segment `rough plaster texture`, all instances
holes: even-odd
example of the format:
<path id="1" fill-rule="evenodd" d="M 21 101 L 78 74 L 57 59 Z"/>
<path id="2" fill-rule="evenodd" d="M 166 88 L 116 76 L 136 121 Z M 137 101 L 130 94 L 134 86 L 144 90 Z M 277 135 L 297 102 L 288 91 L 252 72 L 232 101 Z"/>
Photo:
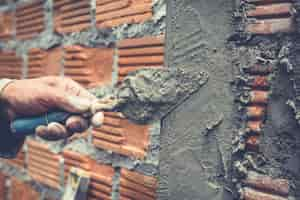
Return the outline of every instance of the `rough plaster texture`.
<path id="1" fill-rule="evenodd" d="M 162 149 L 160 159 L 160 199 L 165 200 L 169 199 L 178 200 L 186 199 L 191 200 L 208 199 L 212 200 L 223 199 L 231 199 L 231 194 L 227 182 L 231 175 L 231 142 L 233 135 L 233 96 L 230 90 L 230 82 L 232 78 L 231 52 L 226 46 L 226 40 L 231 32 L 231 20 L 233 5 L 231 0 L 216 0 L 212 1 L 198 0 L 169 0 L 167 12 L 167 67 L 179 68 L 196 72 L 205 71 L 209 74 L 209 80 L 200 90 L 163 120 L 161 141 Z"/>

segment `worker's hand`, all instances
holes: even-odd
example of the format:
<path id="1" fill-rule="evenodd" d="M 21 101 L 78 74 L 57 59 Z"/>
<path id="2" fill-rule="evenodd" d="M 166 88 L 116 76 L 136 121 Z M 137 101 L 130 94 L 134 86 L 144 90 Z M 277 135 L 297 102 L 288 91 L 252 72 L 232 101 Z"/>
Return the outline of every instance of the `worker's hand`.
<path id="1" fill-rule="evenodd" d="M 20 117 L 34 116 L 42 114 L 50 110 L 63 110 L 68 112 L 81 114 L 84 113 L 89 112 L 93 101 L 97 98 L 91 94 L 77 83 L 71 79 L 51 76 L 52 77 L 46 77 L 34 79 L 17 80 L 9 84 L 4 90 L 2 94 L 2 98 L 7 101 L 9 106 L 10 120 Z M 47 127 L 39 127 L 37 133 L 44 133 L 40 136 L 50 139 L 56 138 L 59 139 L 59 136 L 66 137 L 72 134 L 68 129 L 71 129 L 58 123 L 54 124 L 50 123 Z M 80 117 L 75 120 L 75 123 L 73 118 L 73 126 L 79 126 L 79 130 L 83 130 L 87 128 L 89 124 L 85 118 Z M 56 137 L 47 137 L 54 133 L 50 131 L 55 128 L 60 131 L 56 132 Z M 98 114 L 98 118 L 100 119 Z"/>

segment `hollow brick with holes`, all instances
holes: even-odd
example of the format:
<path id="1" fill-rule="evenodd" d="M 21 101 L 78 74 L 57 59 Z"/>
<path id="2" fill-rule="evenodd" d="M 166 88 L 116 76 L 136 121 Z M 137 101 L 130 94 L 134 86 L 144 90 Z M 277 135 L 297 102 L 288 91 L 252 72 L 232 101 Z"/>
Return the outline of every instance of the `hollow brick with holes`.
<path id="1" fill-rule="evenodd" d="M 57 154 L 52 153 L 49 149 L 48 145 L 32 140 L 27 140 L 28 150 L 28 172 L 29 176 L 33 178 L 36 181 L 48 186 L 56 189 L 60 189 L 61 185 L 61 164 L 62 156 Z"/>
<path id="2" fill-rule="evenodd" d="M 144 125 L 138 125 L 131 122 L 127 120 L 118 113 L 106 112 L 104 118 L 104 122 L 102 126 L 93 130 L 93 142 L 96 147 L 131 157 L 142 159 L 146 156 L 150 141 L 149 140 L 149 127 Z"/>
<path id="3" fill-rule="evenodd" d="M 7 11 L 5 12 L 1 12 L 0 15 L 0 40 L 2 41 L 6 41 L 10 39 L 12 39 L 14 32 L 14 13 L 11 11 Z"/>
<path id="4" fill-rule="evenodd" d="M 164 67 L 164 36 L 162 35 L 160 36 L 147 36 L 142 38 L 126 39 L 122 40 L 117 44 L 118 50 L 118 57 L 119 57 L 118 61 L 119 71 L 118 70 L 119 78 L 119 82 L 125 78 L 129 73 L 139 69 L 145 68 L 149 68 Z"/>
<path id="5" fill-rule="evenodd" d="M 42 0 L 35 0 L 35 1 L 18 5 L 16 11 L 16 38 L 22 40 L 29 39 L 33 38 L 37 36 L 42 32 L 43 32 L 45 27 L 44 20 L 44 4 Z"/>
<path id="6" fill-rule="evenodd" d="M 11 199 L 16 200 L 39 200 L 41 199 L 41 195 L 28 184 L 17 179 L 18 178 L 12 177 L 11 178 L 11 182 L 10 193 Z"/>
<path id="7" fill-rule="evenodd" d="M 2 51 L 1 53 L 0 51 L 0 78 L 6 78 L 17 79 L 21 79 L 22 77 L 22 66 L 23 60 L 18 56 L 17 56 L 15 52 Z"/>
<path id="8" fill-rule="evenodd" d="M 60 75 L 60 74 L 62 70 L 62 66 L 63 52 L 61 48 L 56 48 L 48 50 L 36 49 L 30 49 L 28 52 L 28 71 L 27 78 L 37 78 L 43 76 L 56 75 Z"/>
<path id="9" fill-rule="evenodd" d="M 110 84 L 112 80 L 113 57 L 114 53 L 113 49 L 109 48 L 89 48 L 76 45 L 68 46 L 64 47 L 64 75 L 73 79 L 81 84 L 86 87 L 92 87 Z"/>
<path id="10" fill-rule="evenodd" d="M 91 27 L 91 13 L 90 2 L 87 0 L 76 1 L 70 0 L 54 0 L 54 22 L 55 30 L 60 33 L 65 33 L 78 32 Z"/>

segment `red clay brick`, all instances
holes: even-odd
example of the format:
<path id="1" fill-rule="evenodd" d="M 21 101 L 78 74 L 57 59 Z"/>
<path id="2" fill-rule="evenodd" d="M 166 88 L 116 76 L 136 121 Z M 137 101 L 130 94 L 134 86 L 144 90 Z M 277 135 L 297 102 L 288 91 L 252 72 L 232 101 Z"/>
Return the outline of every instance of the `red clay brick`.
<path id="1" fill-rule="evenodd" d="M 111 0 L 96 0 L 96 16 L 97 26 L 100 28 L 109 28 L 121 25 L 122 24 L 127 24 L 142 23 L 152 18 L 152 0 L 119 0 L 115 1 Z"/>
<path id="2" fill-rule="evenodd" d="M 156 199 L 157 179 L 154 177 L 147 176 L 134 172 L 130 171 L 126 169 L 122 168 L 121 170 L 120 187 L 120 199 L 124 199 L 139 200 L 141 199 L 146 200 L 154 200 Z"/>
<path id="3" fill-rule="evenodd" d="M 11 199 L 16 200 L 40 200 L 41 196 L 38 192 L 33 189 L 30 185 L 20 181 L 14 177 L 11 177 Z"/>
<path id="4" fill-rule="evenodd" d="M 0 13 L 0 40 L 6 41 L 7 40 L 11 39 L 13 35 L 14 31 L 14 25 L 13 27 L 14 20 L 14 16 L 13 12 L 9 11 L 5 12 Z"/>
<path id="5" fill-rule="evenodd" d="M 248 186 L 273 193 L 280 194 L 278 195 L 288 196 L 289 192 L 289 184 L 288 180 L 284 179 L 273 179 L 272 177 L 264 175 L 259 174 L 255 172 L 249 171 L 247 177 L 243 182 L 244 184 Z"/>
<path id="6" fill-rule="evenodd" d="M 114 173 L 114 169 L 110 166 L 96 163 L 96 161 L 92 161 L 91 174 L 91 178 L 88 193 L 88 199 L 98 199 L 111 200 L 112 186 L 113 179 Z"/>
<path id="7" fill-rule="evenodd" d="M 263 124 L 261 120 L 257 121 L 248 121 L 246 127 L 246 129 L 252 132 L 257 133 L 261 133 Z"/>
<path id="8" fill-rule="evenodd" d="M 0 200 L 6 200 L 7 191 L 6 184 L 7 176 L 5 174 L 1 173 L 0 174 Z"/>
<path id="9" fill-rule="evenodd" d="M 28 150 L 28 174 L 36 181 L 56 189 L 60 189 L 60 182 L 61 178 L 60 169 L 60 161 L 62 158 L 61 156 L 50 152 L 48 146 L 45 144 L 43 144 L 33 140 L 27 140 Z"/>
<path id="10" fill-rule="evenodd" d="M 258 136 L 249 136 L 251 137 L 247 138 L 246 143 L 246 148 L 251 151 L 257 151 L 259 148 L 260 141 Z"/>
<path id="11" fill-rule="evenodd" d="M 6 78 L 17 79 L 21 79 L 22 77 L 22 62 L 23 62 L 21 58 L 17 57 L 15 53 L 13 52 L 0 52 L 0 78 Z"/>
<path id="12" fill-rule="evenodd" d="M 99 128 L 93 130 L 93 142 L 96 147 L 108 150 L 124 155 L 137 158 L 143 159 L 146 155 L 148 149 L 149 143 L 149 133 L 148 126 L 136 125 L 121 117 L 116 113 L 110 113 L 106 112 L 105 115 L 104 124 Z"/>
<path id="13" fill-rule="evenodd" d="M 118 62 L 119 68 L 119 81 L 123 80 L 125 76 L 129 73 L 136 70 L 143 68 L 158 67 L 163 67 L 164 63 L 164 36 L 162 35 L 160 36 L 150 36 L 141 38 L 131 39 L 127 39 L 123 40 L 118 43 L 118 52 L 119 58 Z"/>
<path id="14" fill-rule="evenodd" d="M 43 76 L 52 75 L 59 75 L 62 69 L 62 64 L 61 64 L 63 56 L 62 52 L 63 53 L 61 48 L 54 48 L 56 49 L 47 50 L 47 51 L 40 49 L 31 49 L 28 53 L 28 73 L 27 78 L 35 78 Z"/>
<path id="15" fill-rule="evenodd" d="M 37 36 L 43 31 L 45 27 L 44 22 L 44 14 L 43 1 L 41 0 L 37 0 L 31 3 L 26 3 L 22 5 L 17 6 L 16 13 L 16 34 L 17 38 L 22 40 L 25 39 L 29 39 Z"/>
<path id="16" fill-rule="evenodd" d="M 288 2 L 292 2 L 289 0 L 246 0 L 247 3 L 260 4 L 277 3 Z"/>
<path id="17" fill-rule="evenodd" d="M 86 0 L 77 1 L 69 0 L 54 0 L 54 20 L 55 30 L 60 33 L 63 33 L 78 32 L 91 27 L 91 14 L 90 1 Z"/>
<path id="18" fill-rule="evenodd" d="M 253 82 L 252 87 L 255 88 L 268 88 L 270 87 L 270 83 L 268 77 L 266 76 L 255 76 Z"/>
<path id="19" fill-rule="evenodd" d="M 265 116 L 266 110 L 266 108 L 262 106 L 250 106 L 246 107 L 246 114 L 248 119 L 253 119 L 253 118 L 257 119 L 261 119 Z"/>
<path id="20" fill-rule="evenodd" d="M 255 9 L 248 10 L 246 14 L 249 17 L 254 17 L 269 16 L 288 15 L 290 15 L 291 14 L 293 10 L 293 6 L 292 3 L 280 3 L 276 4 L 273 4 L 257 6 L 256 5 Z"/>
<path id="21" fill-rule="evenodd" d="M 65 76 L 70 77 L 81 84 L 86 87 L 93 87 L 97 86 L 111 83 L 112 79 L 113 53 L 114 55 L 113 49 L 107 48 L 89 48 L 73 45 L 75 46 L 71 46 L 65 47 L 64 62 L 64 70 Z"/>
<path id="22" fill-rule="evenodd" d="M 250 97 L 250 102 L 248 103 L 263 104 L 267 104 L 268 102 L 269 96 L 269 92 L 267 91 L 254 90 L 249 93 Z"/>
<path id="23" fill-rule="evenodd" d="M 242 199 L 247 200 L 288 200 L 288 198 L 283 197 L 273 194 L 265 193 L 254 189 L 248 188 L 246 187 L 241 190 L 241 193 Z"/>
<path id="24" fill-rule="evenodd" d="M 254 22 L 253 23 L 249 23 L 246 27 L 246 32 L 249 32 L 255 34 L 260 34 L 267 35 L 265 34 L 284 33 L 289 33 L 294 31 L 295 30 L 294 21 L 292 17 L 288 17 L 290 18 L 273 19 L 269 19 L 257 20 Z"/>

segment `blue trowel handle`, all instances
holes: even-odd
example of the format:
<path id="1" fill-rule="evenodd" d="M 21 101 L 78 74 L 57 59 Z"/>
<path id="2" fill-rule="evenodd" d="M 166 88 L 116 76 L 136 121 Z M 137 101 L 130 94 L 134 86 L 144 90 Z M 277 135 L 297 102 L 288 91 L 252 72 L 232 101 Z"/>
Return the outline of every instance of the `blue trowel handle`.
<path id="1" fill-rule="evenodd" d="M 23 137 L 32 134 L 34 134 L 36 127 L 40 126 L 41 125 L 46 125 L 52 122 L 59 122 L 64 123 L 69 116 L 71 116 L 71 113 L 61 111 L 57 111 L 55 112 L 47 113 L 40 116 L 33 117 L 29 118 L 21 118 L 17 119 L 11 123 L 11 132 L 17 137 Z"/>

